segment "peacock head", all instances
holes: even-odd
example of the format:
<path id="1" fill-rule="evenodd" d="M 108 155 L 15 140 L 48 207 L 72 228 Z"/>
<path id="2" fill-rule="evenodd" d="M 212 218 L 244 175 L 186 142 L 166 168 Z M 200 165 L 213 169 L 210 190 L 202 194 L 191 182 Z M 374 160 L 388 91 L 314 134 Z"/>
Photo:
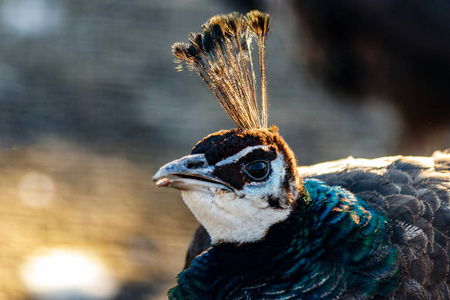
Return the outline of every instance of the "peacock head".
<path id="1" fill-rule="evenodd" d="M 181 190 L 184 201 L 201 224 L 206 228 L 212 239 L 213 243 L 222 242 L 235 242 L 240 243 L 261 240 L 272 225 L 286 219 L 294 208 L 299 194 L 303 192 L 302 184 L 296 170 L 296 161 L 293 153 L 286 143 L 278 133 L 276 126 L 267 129 L 231 130 L 215 132 L 202 140 L 192 149 L 192 154 L 171 162 L 163 166 L 154 176 L 158 186 L 175 188 Z"/>
<path id="2" fill-rule="evenodd" d="M 244 15 L 234 13 L 212 17 L 202 27 L 202 33 L 190 34 L 190 43 L 175 43 L 172 48 L 174 54 L 179 60 L 181 69 L 184 63 L 190 71 L 195 71 L 213 92 L 222 106 L 238 128 L 211 134 L 197 144 L 190 155 L 166 164 L 153 176 L 158 186 L 175 188 L 181 190 L 184 201 L 211 236 L 213 243 L 223 242 L 252 242 L 262 239 L 271 226 L 286 219 L 297 204 L 298 195 L 304 191 L 296 169 L 296 161 L 292 151 L 279 134 L 276 126 L 268 127 L 267 85 L 265 71 L 265 41 L 269 31 L 270 15 L 256 11 L 252 11 Z M 251 41 L 256 39 L 258 46 L 258 71 L 253 67 Z M 260 77 L 260 89 L 256 88 L 256 72 Z M 259 94 L 261 100 L 259 105 L 257 99 Z"/>

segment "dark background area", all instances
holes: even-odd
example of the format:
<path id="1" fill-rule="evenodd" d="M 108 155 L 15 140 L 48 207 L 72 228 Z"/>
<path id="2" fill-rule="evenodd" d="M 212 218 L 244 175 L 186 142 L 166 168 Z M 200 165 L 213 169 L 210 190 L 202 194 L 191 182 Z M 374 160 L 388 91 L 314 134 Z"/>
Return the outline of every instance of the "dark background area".
<path id="1" fill-rule="evenodd" d="M 294 150 L 301 166 L 350 156 L 371 158 L 380 156 L 402 154 L 430 155 L 433 151 L 450 147 L 450 132 L 446 88 L 441 87 L 442 102 L 434 119 L 445 120 L 438 124 L 415 117 L 412 127 L 394 93 L 379 93 L 387 86 L 380 83 L 402 78 L 402 71 L 385 78 L 382 71 L 358 73 L 363 67 L 351 68 L 352 64 L 343 59 L 328 59 L 334 45 L 326 36 L 324 28 L 318 20 L 325 14 L 316 8 L 296 6 L 294 1 L 268 1 L 134 0 L 130 1 L 52 0 L 1 0 L 0 6 L 0 299 L 161 299 L 168 288 L 174 285 L 176 275 L 182 268 L 186 249 L 197 223 L 183 203 L 177 191 L 157 189 L 152 181 L 153 174 L 164 163 L 187 154 L 199 139 L 215 131 L 234 127 L 210 92 L 194 73 L 176 71 L 170 46 L 176 41 L 187 41 L 189 32 L 199 32 L 201 24 L 215 14 L 258 8 L 272 15 L 272 29 L 267 44 L 267 70 L 270 107 L 269 122 L 278 126 L 282 135 Z M 399 62 L 407 70 L 408 61 L 380 55 L 390 45 L 379 38 L 366 38 L 350 45 L 358 45 L 356 55 L 375 66 L 381 61 Z M 320 1 L 332 16 L 333 1 Z M 351 82 L 379 82 L 374 85 L 350 85 Z M 344 45 L 339 44 L 342 52 L 353 58 Z M 440 65 L 445 69 L 447 61 L 444 54 Z M 405 94 L 419 94 L 413 89 L 406 89 Z M 89 257 L 89 262 L 78 261 L 79 257 Z M 350 36 L 344 31 L 338 31 L 342 38 Z M 416 86 L 414 82 L 404 75 L 410 86 Z M 345 1 L 350 8 L 354 1 Z M 405 104 L 411 110 L 412 101 Z"/>

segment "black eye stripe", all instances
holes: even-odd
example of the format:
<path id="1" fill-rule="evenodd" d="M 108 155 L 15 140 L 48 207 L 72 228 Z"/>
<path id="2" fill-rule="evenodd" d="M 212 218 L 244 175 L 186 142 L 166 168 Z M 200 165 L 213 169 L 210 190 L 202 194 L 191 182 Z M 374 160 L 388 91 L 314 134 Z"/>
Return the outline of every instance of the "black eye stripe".
<path id="1" fill-rule="evenodd" d="M 259 148 L 252 151 L 239 160 L 239 163 L 243 165 L 259 160 L 264 161 L 270 161 L 274 160 L 277 156 L 277 151 L 275 147 L 271 146 L 270 147 L 264 148 Z"/>
<path id="2" fill-rule="evenodd" d="M 244 176 L 244 174 L 240 165 L 241 164 L 235 163 L 225 165 L 216 167 L 213 172 L 213 175 L 223 180 L 228 183 L 233 187 L 239 190 L 241 190 L 246 183 L 248 182 Z"/>
<path id="3" fill-rule="evenodd" d="M 255 149 L 244 156 L 237 161 L 227 164 L 216 166 L 213 172 L 213 175 L 225 181 L 235 188 L 241 190 L 244 186 L 246 184 L 250 182 L 255 181 L 255 179 L 250 177 L 244 169 L 246 165 L 252 162 L 259 161 L 266 161 L 268 165 L 271 163 L 269 162 L 276 158 L 278 153 L 277 148 L 273 146 L 268 147 L 260 148 Z M 271 170 L 270 166 L 268 166 L 269 171 L 266 177 L 271 174 L 272 170 Z"/>

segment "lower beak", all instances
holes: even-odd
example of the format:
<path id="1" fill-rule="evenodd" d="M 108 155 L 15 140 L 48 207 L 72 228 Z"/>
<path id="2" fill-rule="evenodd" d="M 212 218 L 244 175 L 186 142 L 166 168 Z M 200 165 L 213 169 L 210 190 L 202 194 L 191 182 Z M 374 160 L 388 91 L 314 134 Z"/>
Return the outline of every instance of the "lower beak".
<path id="1" fill-rule="evenodd" d="M 168 163 L 160 168 L 158 172 L 153 176 L 153 181 L 156 181 L 156 185 L 160 187 L 166 187 L 175 188 L 179 190 L 204 192 L 206 193 L 210 193 L 210 188 L 218 188 L 232 192 L 235 192 L 235 189 L 225 182 L 213 176 L 212 174 L 214 167 L 209 165 L 206 160 L 204 154 L 195 154 L 186 156 Z"/>

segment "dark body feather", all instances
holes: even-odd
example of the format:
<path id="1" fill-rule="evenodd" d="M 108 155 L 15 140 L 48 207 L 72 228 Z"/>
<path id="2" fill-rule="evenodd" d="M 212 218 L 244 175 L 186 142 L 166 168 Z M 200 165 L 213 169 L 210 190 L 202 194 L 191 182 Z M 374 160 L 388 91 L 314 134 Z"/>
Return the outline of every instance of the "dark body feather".
<path id="1" fill-rule="evenodd" d="M 450 153 L 437 152 L 431 157 L 388 157 L 371 160 L 349 158 L 337 161 L 299 168 L 299 173 L 304 179 L 311 178 L 319 179 L 330 186 L 340 186 L 361 198 L 375 210 L 384 214 L 387 218 L 388 227 L 385 229 L 393 249 L 397 252 L 398 268 L 398 278 L 391 281 L 396 287 L 386 295 L 374 296 L 374 299 L 450 299 L 450 285 L 449 264 L 450 248 L 449 244 L 450 228 Z M 195 256 L 206 250 L 210 245 L 208 234 L 201 226 L 190 245 L 185 268 L 189 268 Z M 267 266 L 262 260 L 259 266 L 249 266 L 263 273 Z M 354 295 L 341 295 L 340 298 L 357 299 Z M 346 239 L 339 242 L 346 243 Z"/>

